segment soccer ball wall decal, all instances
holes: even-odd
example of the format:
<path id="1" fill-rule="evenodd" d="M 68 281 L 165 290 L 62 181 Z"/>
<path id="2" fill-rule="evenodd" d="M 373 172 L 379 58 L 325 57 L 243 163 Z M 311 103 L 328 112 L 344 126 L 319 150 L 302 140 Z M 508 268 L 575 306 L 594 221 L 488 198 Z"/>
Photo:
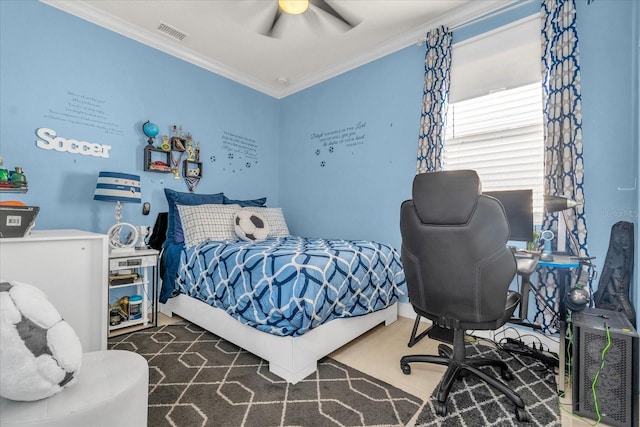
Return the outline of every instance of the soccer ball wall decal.
<path id="1" fill-rule="evenodd" d="M 262 216 L 256 213 L 246 209 L 240 209 L 236 215 L 234 221 L 236 235 L 241 239 L 245 241 L 251 241 L 255 242 L 260 241 L 264 241 L 268 237 L 270 229 L 268 224 Z"/>
<path id="2" fill-rule="evenodd" d="M 49 397 L 75 382 L 82 360 L 82 349 L 80 341 L 72 327 L 66 322 L 41 290 L 31 285 L 23 283 L 1 281 L 0 289 L 0 395 L 10 400 L 33 401 Z"/>

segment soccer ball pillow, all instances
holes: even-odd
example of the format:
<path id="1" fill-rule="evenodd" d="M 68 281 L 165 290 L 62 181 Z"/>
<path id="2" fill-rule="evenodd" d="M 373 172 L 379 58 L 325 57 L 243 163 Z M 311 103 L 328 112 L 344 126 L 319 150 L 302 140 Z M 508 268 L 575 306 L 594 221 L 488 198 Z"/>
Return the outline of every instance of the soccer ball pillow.
<path id="1" fill-rule="evenodd" d="M 235 231 L 237 236 L 244 241 L 257 242 L 266 240 L 270 231 L 268 223 L 261 215 L 246 209 L 240 209 L 236 214 L 234 220 Z"/>
<path id="2" fill-rule="evenodd" d="M 0 396 L 8 399 L 22 401 L 32 401 L 50 397 L 75 381 L 81 365 L 82 353 L 81 343 L 75 332 L 67 322 L 63 320 L 58 312 L 42 291 L 31 285 L 25 283 L 0 281 Z"/>

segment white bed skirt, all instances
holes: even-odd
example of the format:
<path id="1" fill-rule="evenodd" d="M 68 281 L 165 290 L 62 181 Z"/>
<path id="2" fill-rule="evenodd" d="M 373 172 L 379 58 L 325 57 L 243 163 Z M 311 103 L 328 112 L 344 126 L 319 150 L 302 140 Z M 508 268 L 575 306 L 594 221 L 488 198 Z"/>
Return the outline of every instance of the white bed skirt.
<path id="1" fill-rule="evenodd" d="M 199 300 L 181 294 L 168 300 L 165 304 L 160 304 L 160 312 L 169 316 L 175 314 L 268 361 L 270 371 L 293 385 L 317 370 L 317 361 L 357 337 L 383 322 L 388 325 L 396 321 L 398 314 L 398 302 L 385 309 L 357 317 L 335 319 L 316 328 L 299 337 L 283 337 L 270 334 L 241 323 L 221 309 L 209 305 Z"/>

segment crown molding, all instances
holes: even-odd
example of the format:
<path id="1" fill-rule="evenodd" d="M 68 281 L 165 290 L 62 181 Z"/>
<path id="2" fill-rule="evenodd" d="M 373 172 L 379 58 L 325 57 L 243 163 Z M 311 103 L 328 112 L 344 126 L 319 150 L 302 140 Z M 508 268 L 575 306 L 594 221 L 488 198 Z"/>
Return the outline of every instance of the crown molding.
<path id="1" fill-rule="evenodd" d="M 461 26 L 468 22 L 519 2 L 522 0 L 502 0 L 497 5 L 493 2 L 475 1 L 460 7 L 446 14 L 390 39 L 359 55 L 334 67 L 330 67 L 284 87 L 275 84 L 269 85 L 241 71 L 210 59 L 177 43 L 158 33 L 133 27 L 127 22 L 117 17 L 107 14 L 87 3 L 79 0 L 39 0 L 43 3 L 168 54 L 275 98 L 280 99 L 349 71 L 414 44 L 421 42 L 429 29 L 442 25 L 454 28 Z"/>
<path id="2" fill-rule="evenodd" d="M 197 66 L 274 97 L 278 96 L 278 90 L 265 84 L 249 75 L 226 65 L 212 60 L 190 49 L 183 46 L 159 33 L 133 27 L 127 22 L 117 17 L 107 14 L 102 11 L 83 1 L 75 0 L 39 0 L 43 3 L 114 32 L 134 40 Z"/>
<path id="3" fill-rule="evenodd" d="M 393 53 L 412 45 L 420 44 L 424 41 L 426 33 L 433 28 L 443 25 L 453 29 L 461 27 L 470 22 L 491 14 L 508 9 L 516 4 L 520 4 L 521 0 L 504 0 L 497 5 L 492 2 L 476 1 L 468 5 L 462 6 L 448 13 L 397 36 L 389 39 L 369 50 L 337 66 L 328 68 L 312 75 L 281 90 L 279 98 L 285 97 L 310 87 Z"/>

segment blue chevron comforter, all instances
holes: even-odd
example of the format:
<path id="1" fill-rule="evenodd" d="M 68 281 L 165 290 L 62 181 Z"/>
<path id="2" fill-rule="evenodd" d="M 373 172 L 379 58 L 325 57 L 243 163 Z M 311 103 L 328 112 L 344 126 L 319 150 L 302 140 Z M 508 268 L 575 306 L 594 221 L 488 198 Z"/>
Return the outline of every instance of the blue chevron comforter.
<path id="1" fill-rule="evenodd" d="M 180 251 L 175 290 L 222 309 L 240 321 L 265 332 L 281 336 L 298 336 L 331 319 L 363 315 L 386 307 L 396 302 L 400 295 L 406 295 L 404 274 L 399 255 L 391 246 L 369 241 L 329 240 L 297 237 L 269 239 L 260 243 L 211 241 Z"/>

